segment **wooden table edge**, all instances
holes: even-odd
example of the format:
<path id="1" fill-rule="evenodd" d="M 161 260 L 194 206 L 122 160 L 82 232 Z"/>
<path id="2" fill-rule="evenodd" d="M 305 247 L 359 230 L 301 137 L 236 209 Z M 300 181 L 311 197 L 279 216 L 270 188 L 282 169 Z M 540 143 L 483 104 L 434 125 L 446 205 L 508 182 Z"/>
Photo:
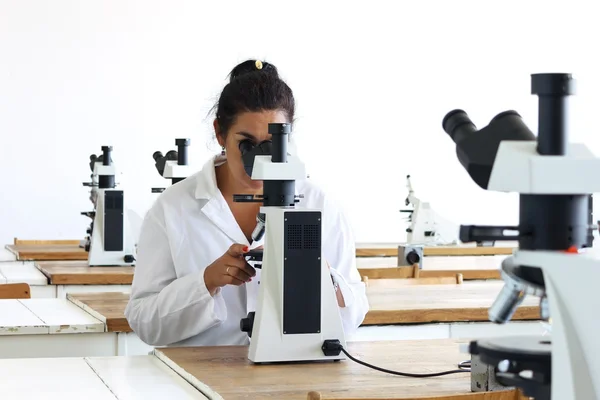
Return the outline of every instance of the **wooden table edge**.
<path id="1" fill-rule="evenodd" d="M 424 256 L 483 256 L 506 255 L 512 255 L 516 248 L 512 247 L 439 247 L 433 246 L 424 248 Z M 356 257 L 398 257 L 398 247 L 395 248 L 355 248 Z"/>
<path id="2" fill-rule="evenodd" d="M 528 400 L 529 398 L 522 395 L 519 389 L 505 389 L 507 390 L 478 392 L 459 393 L 448 395 L 426 395 L 423 397 L 401 397 L 385 397 L 381 398 L 363 397 L 337 397 L 325 396 L 315 391 L 311 391 L 307 393 L 306 400 L 463 400 Z"/>
<path id="3" fill-rule="evenodd" d="M 442 308 L 438 309 L 422 309 L 400 310 L 369 310 L 362 323 L 361 326 L 376 325 L 432 324 L 438 323 L 490 322 L 487 312 L 487 308 Z M 511 321 L 533 321 L 540 320 L 540 311 L 539 306 L 520 306 L 511 319 Z M 436 318 L 427 317 L 427 315 L 435 314 Z M 456 317 L 457 314 L 465 316 L 460 317 Z"/>
<path id="4" fill-rule="evenodd" d="M 201 392 L 205 396 L 209 399 L 214 400 L 224 400 L 224 398 L 207 385 L 186 371 L 162 352 L 160 348 L 154 348 L 152 354 L 187 382 Z"/>
<path id="5" fill-rule="evenodd" d="M 115 318 L 110 320 L 104 315 L 99 312 L 86 304 L 79 299 L 73 296 L 81 295 L 85 295 L 87 293 L 66 293 L 66 299 L 76 306 L 89 314 L 93 317 L 99 320 L 104 323 L 105 328 L 105 332 L 114 333 L 133 333 L 133 330 L 129 324 L 126 317 L 124 316 L 121 318 Z M 122 326 L 126 326 L 126 328 L 119 328 Z"/>
<path id="6" fill-rule="evenodd" d="M 453 277 L 458 274 L 462 274 L 464 280 L 497 280 L 501 279 L 501 274 L 499 269 L 460 269 L 450 270 L 428 269 L 420 269 L 419 276 L 424 278 L 429 277 L 435 278 L 440 277 Z M 406 267 L 386 267 L 364 268 L 358 268 L 360 276 L 365 276 L 371 279 L 405 279 L 412 278 L 412 276 L 407 270 L 406 276 L 398 276 L 386 277 L 389 275 L 393 275 L 398 268 L 408 268 Z"/>

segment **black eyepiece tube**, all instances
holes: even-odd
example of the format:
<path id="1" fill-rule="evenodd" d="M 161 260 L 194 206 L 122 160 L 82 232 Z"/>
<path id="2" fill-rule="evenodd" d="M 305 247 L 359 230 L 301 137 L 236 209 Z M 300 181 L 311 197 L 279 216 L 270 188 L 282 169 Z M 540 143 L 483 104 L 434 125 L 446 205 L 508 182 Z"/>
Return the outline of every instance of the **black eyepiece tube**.
<path id="1" fill-rule="evenodd" d="M 153 153 L 153 157 L 154 161 L 158 161 L 159 159 L 163 157 L 163 156 L 162 152 L 158 151 L 157 151 Z"/>
<path id="2" fill-rule="evenodd" d="M 472 122 L 466 112 L 457 108 L 456 110 L 450 111 L 444 118 L 442 123 L 444 131 L 451 137 L 456 144 L 458 144 L 472 134 L 477 132 L 477 128 Z"/>
<path id="3" fill-rule="evenodd" d="M 188 151 L 187 147 L 188 147 L 190 143 L 190 139 L 176 139 L 175 143 L 178 148 L 178 155 L 177 162 L 178 160 L 178 165 L 188 165 Z"/>
<path id="4" fill-rule="evenodd" d="M 102 146 L 103 158 L 103 164 L 104 166 L 108 166 L 111 165 L 111 157 L 110 155 L 112 150 L 112 146 Z"/>
<path id="5" fill-rule="evenodd" d="M 271 123 L 268 127 L 268 133 L 272 135 L 272 162 L 279 163 L 283 163 L 287 162 L 287 148 L 288 136 L 291 132 L 291 124 L 285 123 Z"/>
<path id="6" fill-rule="evenodd" d="M 572 74 L 560 73 L 531 74 L 531 92 L 539 97 L 537 150 L 540 155 L 564 155 L 567 149 L 568 133 L 567 96 L 575 94 L 575 83 L 571 75 Z"/>

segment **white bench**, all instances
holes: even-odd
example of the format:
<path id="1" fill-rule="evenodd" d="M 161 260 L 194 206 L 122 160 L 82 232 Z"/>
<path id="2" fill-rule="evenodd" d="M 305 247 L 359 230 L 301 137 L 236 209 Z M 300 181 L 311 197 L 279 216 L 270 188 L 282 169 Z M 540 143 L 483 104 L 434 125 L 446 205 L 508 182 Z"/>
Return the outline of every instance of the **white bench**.
<path id="1" fill-rule="evenodd" d="M 56 400 L 73 399 L 116 400 L 179 400 L 206 399 L 205 396 L 156 357 L 152 355 L 130 357 L 74 358 L 40 358 L 0 360 L 0 392 L 3 399 L 33 399 Z"/>
<path id="2" fill-rule="evenodd" d="M 117 355 L 117 339 L 115 333 L 106 332 L 106 327 L 104 323 L 65 299 L 2 299 L 0 303 L 0 358 L 64 357 L 107 356 Z"/>

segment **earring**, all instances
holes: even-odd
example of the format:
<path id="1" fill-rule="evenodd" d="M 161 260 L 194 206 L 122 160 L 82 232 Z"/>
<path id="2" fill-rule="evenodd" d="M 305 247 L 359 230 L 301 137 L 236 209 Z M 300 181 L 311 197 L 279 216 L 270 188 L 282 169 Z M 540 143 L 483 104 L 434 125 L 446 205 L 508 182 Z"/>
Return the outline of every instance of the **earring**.
<path id="1" fill-rule="evenodd" d="M 222 155 L 223 157 L 226 153 L 225 150 L 225 146 L 222 146 L 221 156 Z"/>

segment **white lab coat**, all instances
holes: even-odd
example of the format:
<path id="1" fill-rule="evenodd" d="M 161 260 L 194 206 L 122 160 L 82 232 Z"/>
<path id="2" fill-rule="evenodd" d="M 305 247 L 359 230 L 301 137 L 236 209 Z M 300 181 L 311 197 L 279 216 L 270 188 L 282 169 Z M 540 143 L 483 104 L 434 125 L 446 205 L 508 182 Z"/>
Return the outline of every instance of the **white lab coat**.
<path id="1" fill-rule="evenodd" d="M 249 244 L 216 184 L 215 166 L 224 161 L 217 156 L 206 163 L 201 171 L 170 187 L 161 194 L 144 219 L 138 244 L 136 265 L 130 300 L 124 312 L 129 324 L 142 341 L 153 346 L 197 346 L 242 345 L 250 343 L 246 334 L 240 330 L 240 319 L 255 309 L 260 277 L 260 268 L 255 279 L 240 286 L 228 285 L 218 290 L 214 297 L 209 294 L 203 279 L 205 268 L 224 254 L 233 243 L 246 244 L 252 249 L 263 245 L 262 241 Z M 298 205 L 323 210 L 322 236 L 324 257 L 330 263 L 332 276 L 338 283 L 346 304 L 340 311 L 346 336 L 353 334 L 364 319 L 368 309 L 365 287 L 356 268 L 354 237 L 342 213 L 321 190 L 307 180 L 296 181 L 296 191 L 305 195 Z"/>

